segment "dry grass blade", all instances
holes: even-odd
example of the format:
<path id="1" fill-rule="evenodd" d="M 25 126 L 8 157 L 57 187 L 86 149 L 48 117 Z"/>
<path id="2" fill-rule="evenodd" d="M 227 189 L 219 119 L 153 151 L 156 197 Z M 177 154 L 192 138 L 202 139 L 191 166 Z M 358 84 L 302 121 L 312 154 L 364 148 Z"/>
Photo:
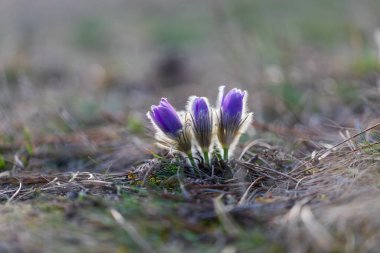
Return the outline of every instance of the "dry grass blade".
<path id="1" fill-rule="evenodd" d="M 376 142 L 361 146 L 353 150 L 354 151 L 359 151 L 364 149 L 373 148 L 375 146 L 380 145 L 380 141 L 376 141 Z"/>
<path id="2" fill-rule="evenodd" d="M 224 226 L 226 232 L 231 236 L 237 236 L 240 232 L 240 230 L 238 226 L 233 220 L 228 213 L 231 211 L 231 208 L 226 207 L 223 203 L 222 201 L 223 195 L 221 195 L 213 199 L 214 208 L 216 213 L 216 214 L 223 225 L 223 228 Z"/>
<path id="3" fill-rule="evenodd" d="M 244 162 L 237 162 L 241 165 L 242 165 L 247 168 L 253 170 L 257 169 L 266 170 L 278 175 L 282 176 L 291 180 L 297 183 L 298 183 L 298 180 L 296 178 L 292 177 L 289 175 L 281 172 L 277 170 L 266 167 L 260 166 L 255 164 Z"/>
<path id="4" fill-rule="evenodd" d="M 313 153 L 298 165 L 292 169 L 289 173 L 289 174 L 293 174 L 301 168 L 303 168 L 309 164 L 314 163 L 312 162 L 316 160 L 319 161 L 323 160 L 326 164 L 329 160 L 333 161 L 337 158 L 335 156 L 330 159 L 326 159 L 326 157 L 333 153 L 334 150 L 345 143 L 350 142 L 352 142 L 355 138 L 360 136 L 365 133 L 379 126 L 380 126 L 380 122 L 358 133 L 331 147 L 330 147 L 322 152 L 318 155 L 314 153 Z M 351 150 L 348 152 L 343 153 L 338 155 L 339 157 L 343 156 L 347 156 L 358 151 L 378 145 L 380 141 L 375 141 L 377 142 L 372 143 L 362 146 L 356 147 L 358 148 L 352 148 L 355 144 L 351 144 Z"/>
<path id="5" fill-rule="evenodd" d="M 247 152 L 253 147 L 257 145 L 259 145 L 268 149 L 271 149 L 272 148 L 271 145 L 270 145 L 266 143 L 262 140 L 255 140 L 251 142 L 245 146 L 238 159 L 238 160 L 242 160 L 242 159 Z"/>
<path id="6" fill-rule="evenodd" d="M 110 212 L 113 217 L 117 223 L 121 226 L 136 243 L 141 249 L 142 251 L 148 253 L 153 252 L 157 252 L 159 251 L 153 249 L 151 245 L 139 234 L 137 230 L 131 223 L 126 221 L 122 215 L 115 209 L 110 209 Z"/>
<path id="7" fill-rule="evenodd" d="M 87 185 L 102 186 L 110 186 L 114 183 L 100 180 L 82 180 L 81 183 Z"/>
<path id="8" fill-rule="evenodd" d="M 238 206 L 240 206 L 244 204 L 249 193 L 249 192 L 252 188 L 254 186 L 261 180 L 264 178 L 262 177 L 257 178 L 255 181 L 254 181 L 251 183 L 242 196 L 238 203 Z"/>
<path id="9" fill-rule="evenodd" d="M 313 214 L 311 208 L 308 206 L 304 206 L 301 210 L 300 214 L 300 218 L 303 222 L 311 237 L 313 237 L 318 245 L 320 246 L 323 251 L 329 251 L 333 242 L 333 239 L 325 227 L 322 226 L 317 220 Z"/>
<path id="10" fill-rule="evenodd" d="M 320 160 L 326 157 L 327 155 L 325 154 L 328 154 L 335 149 L 343 144 L 351 141 L 355 138 L 379 126 L 380 126 L 380 122 L 356 134 L 349 138 L 348 138 L 341 142 L 331 147 L 326 150 L 325 151 L 325 152 L 320 155 L 318 159 Z"/>
<path id="11" fill-rule="evenodd" d="M 15 193 L 10 197 L 6 203 L 7 206 L 20 192 L 22 188 L 22 181 L 19 181 L 19 186 Z"/>

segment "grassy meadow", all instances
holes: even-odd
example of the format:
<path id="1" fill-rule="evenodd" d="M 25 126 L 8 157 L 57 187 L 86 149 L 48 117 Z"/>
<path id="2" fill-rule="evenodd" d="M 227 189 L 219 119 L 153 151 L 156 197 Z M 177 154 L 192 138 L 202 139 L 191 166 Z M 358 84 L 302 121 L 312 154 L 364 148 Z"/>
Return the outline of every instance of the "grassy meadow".
<path id="1" fill-rule="evenodd" d="M 300 253 L 317 252 L 373 253 L 380 252 L 380 47 L 380 1 L 326 0 L 255 1 L 245 0 L 156 0 L 72 0 L 62 1 L 52 0 L 20 1 L 4 0 L 0 4 L 0 252 L 118 252 L 203 252 L 207 253 L 284 252 Z M 241 137 L 233 158 L 228 160 L 214 159 L 211 167 L 200 167 L 197 172 L 177 156 L 154 145 L 154 129 L 145 114 L 165 96 L 179 110 L 183 110 L 190 95 L 206 96 L 214 106 L 220 85 L 226 85 L 227 89 L 236 87 L 248 91 L 248 109 L 254 112 L 254 122 Z"/>

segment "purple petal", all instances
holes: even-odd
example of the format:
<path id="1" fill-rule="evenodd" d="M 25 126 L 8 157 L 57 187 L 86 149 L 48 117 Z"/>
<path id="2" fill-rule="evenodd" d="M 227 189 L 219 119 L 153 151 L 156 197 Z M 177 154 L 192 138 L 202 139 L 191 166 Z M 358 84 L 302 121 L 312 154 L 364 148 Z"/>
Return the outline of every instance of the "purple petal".
<path id="1" fill-rule="evenodd" d="M 166 134 L 172 136 L 176 136 L 182 128 L 182 124 L 178 115 L 174 108 L 170 104 L 167 100 L 166 98 L 162 98 L 159 105 L 157 106 L 152 106 L 150 114 L 152 119 L 157 126 L 159 128 Z"/>
<path id="2" fill-rule="evenodd" d="M 241 118 L 243 109 L 243 100 L 246 93 L 245 92 L 235 88 L 231 90 L 223 97 L 222 102 L 221 109 L 223 114 L 228 117 L 235 118 Z"/>
<path id="3" fill-rule="evenodd" d="M 193 102 L 192 107 L 192 109 L 195 120 L 197 120 L 209 114 L 209 109 L 206 101 L 204 98 L 196 97 Z"/>
<path id="4" fill-rule="evenodd" d="M 195 138 L 197 139 L 198 143 L 203 150 L 208 150 L 211 144 L 212 136 L 212 117 L 210 109 L 205 98 L 203 97 L 195 97 L 192 102 L 191 109 L 193 117 L 193 127 Z"/>

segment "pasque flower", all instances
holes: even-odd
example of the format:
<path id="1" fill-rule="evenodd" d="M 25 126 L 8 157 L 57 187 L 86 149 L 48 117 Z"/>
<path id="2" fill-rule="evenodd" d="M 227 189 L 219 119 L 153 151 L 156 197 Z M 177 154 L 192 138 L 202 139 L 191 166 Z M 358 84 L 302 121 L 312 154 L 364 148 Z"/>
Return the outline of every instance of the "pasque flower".
<path id="1" fill-rule="evenodd" d="M 192 120 L 192 127 L 195 138 L 197 142 L 203 153 L 205 161 L 208 165 L 209 161 L 209 150 L 212 143 L 213 137 L 213 113 L 212 109 L 209 105 L 207 98 L 193 96 L 189 98 L 187 109 L 190 112 Z"/>
<path id="2" fill-rule="evenodd" d="M 192 146 L 191 141 L 191 132 L 188 126 L 185 122 L 184 117 L 180 117 L 180 116 L 172 105 L 168 102 L 166 98 L 162 98 L 159 105 L 153 105 L 147 115 L 150 120 L 157 130 L 156 137 L 159 145 L 165 148 L 172 149 L 182 152 L 188 155 L 191 155 L 191 150 Z"/>
<path id="3" fill-rule="evenodd" d="M 178 113 L 166 98 L 162 98 L 159 105 L 153 105 L 147 115 L 156 129 L 156 138 L 159 146 L 183 154 L 188 157 L 193 166 L 196 166 L 192 153 L 199 155 L 199 150 L 201 153 L 200 161 L 203 157 L 205 162 L 210 165 L 209 155 L 215 145 L 223 151 L 223 159 L 226 160 L 231 156 L 236 145 L 242 133 L 244 133 L 252 121 L 253 117 L 253 113 L 247 113 L 246 104 L 248 95 L 246 91 L 235 88 L 224 94 L 224 86 L 219 87 L 219 93 L 217 105 L 215 109 L 210 106 L 207 98 L 203 97 L 191 96 L 186 107 L 187 111 Z"/>
<path id="4" fill-rule="evenodd" d="M 218 139 L 223 149 L 224 155 L 224 159 L 228 159 L 229 155 L 231 155 L 234 148 L 242 133 L 246 131 L 247 128 L 252 121 L 253 116 L 252 113 L 247 113 L 246 110 L 247 92 L 239 89 L 235 88 L 231 90 L 224 96 L 224 86 L 219 87 L 218 112 L 217 135 Z"/>
<path id="5" fill-rule="evenodd" d="M 168 102 L 166 98 L 162 98 L 159 105 L 158 106 L 154 105 L 152 105 L 151 110 L 149 113 L 150 118 L 153 122 L 163 133 L 172 138 L 178 137 L 179 134 L 182 129 L 182 124 L 179 116 L 173 106 Z"/>

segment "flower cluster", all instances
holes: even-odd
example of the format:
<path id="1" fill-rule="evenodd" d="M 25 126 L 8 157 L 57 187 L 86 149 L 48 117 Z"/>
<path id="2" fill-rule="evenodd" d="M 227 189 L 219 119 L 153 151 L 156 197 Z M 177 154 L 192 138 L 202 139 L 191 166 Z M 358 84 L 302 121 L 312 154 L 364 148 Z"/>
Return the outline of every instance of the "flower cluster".
<path id="1" fill-rule="evenodd" d="M 245 91 L 235 88 L 224 94 L 224 86 L 220 86 L 219 91 L 218 101 L 215 108 L 211 107 L 206 97 L 190 96 L 185 112 L 177 112 L 174 107 L 170 104 L 166 98 L 162 98 L 159 105 L 153 105 L 147 115 L 156 129 L 156 137 L 159 146 L 183 154 L 189 158 L 193 165 L 195 165 L 193 154 L 198 154 L 206 164 L 210 164 L 210 155 L 216 149 L 223 153 L 223 159 L 227 160 L 232 154 L 241 135 L 251 123 L 253 118 L 253 114 L 247 112 L 246 104 L 248 93 Z"/>

